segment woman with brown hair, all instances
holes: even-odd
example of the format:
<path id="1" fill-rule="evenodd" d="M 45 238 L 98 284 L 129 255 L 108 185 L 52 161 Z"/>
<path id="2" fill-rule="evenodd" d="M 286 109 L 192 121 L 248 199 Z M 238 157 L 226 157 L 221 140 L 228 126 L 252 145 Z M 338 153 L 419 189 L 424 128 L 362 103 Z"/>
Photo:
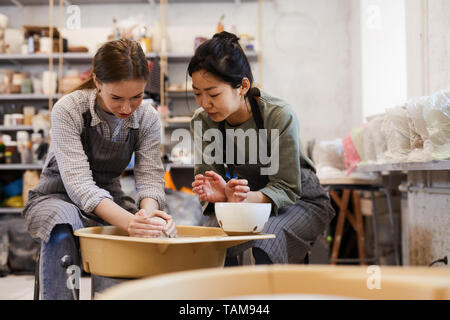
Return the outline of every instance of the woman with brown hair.
<path id="1" fill-rule="evenodd" d="M 157 237 L 163 232 L 171 236 L 175 235 L 176 228 L 171 216 L 165 213 L 164 174 L 160 152 L 160 121 L 157 113 L 149 103 L 143 103 L 143 95 L 149 72 L 147 60 L 140 46 L 136 41 L 122 39 L 105 43 L 93 57 L 91 77 L 77 89 L 60 99 L 53 108 L 50 150 L 37 186 L 31 191 L 23 212 L 31 236 L 41 242 L 40 277 L 41 296 L 45 299 L 72 299 L 72 292 L 67 288 L 65 271 L 60 265 L 61 258 L 70 253 L 74 265 L 81 265 L 77 241 L 72 232 L 80 228 L 98 225 L 111 224 L 137 237 Z M 121 191 L 120 176 L 129 163 L 133 153 L 135 153 L 135 164 L 134 171 L 138 196 L 138 205 Z M 156 216 L 163 219 L 149 219 Z"/>

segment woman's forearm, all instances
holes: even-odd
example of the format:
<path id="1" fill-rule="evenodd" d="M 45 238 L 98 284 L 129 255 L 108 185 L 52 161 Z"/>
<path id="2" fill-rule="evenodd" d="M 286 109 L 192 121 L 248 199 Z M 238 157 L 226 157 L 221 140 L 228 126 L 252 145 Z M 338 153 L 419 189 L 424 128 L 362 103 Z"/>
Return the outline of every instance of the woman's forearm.
<path id="1" fill-rule="evenodd" d="M 151 198 L 143 198 L 140 202 L 140 208 L 145 210 L 148 214 L 154 211 L 155 210 L 159 210 L 159 204 L 155 199 Z"/>
<path id="2" fill-rule="evenodd" d="M 272 203 L 272 200 L 263 193 L 259 191 L 251 191 L 247 193 L 247 199 L 243 202 L 256 203 Z"/>
<path id="3" fill-rule="evenodd" d="M 112 225 L 116 226 L 123 230 L 128 232 L 128 227 L 130 222 L 134 216 L 134 215 L 121 207 L 111 200 L 107 198 L 105 198 L 98 204 L 94 211 L 95 214 Z"/>

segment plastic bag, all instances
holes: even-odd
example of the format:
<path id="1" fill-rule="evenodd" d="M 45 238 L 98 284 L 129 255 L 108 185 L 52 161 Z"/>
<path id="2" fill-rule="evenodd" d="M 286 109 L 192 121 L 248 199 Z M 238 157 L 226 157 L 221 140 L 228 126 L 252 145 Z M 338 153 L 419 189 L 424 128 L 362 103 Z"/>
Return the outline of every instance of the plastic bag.
<path id="1" fill-rule="evenodd" d="M 319 142 L 314 148 L 313 153 L 313 160 L 317 169 L 328 167 L 335 168 L 340 170 L 344 170 L 345 168 L 344 150 L 343 147 L 342 139 L 334 139 L 336 140 L 323 141 Z"/>
<path id="2" fill-rule="evenodd" d="M 417 135 L 411 134 L 411 146 L 412 150 L 408 157 L 408 161 L 419 161 L 442 160 L 450 158 L 450 89 L 445 90 L 441 90 L 428 97 L 429 96 L 420 97 L 412 99 L 407 103 L 407 110 L 411 119 L 410 128 Z"/>
<path id="3" fill-rule="evenodd" d="M 366 127 L 363 133 L 364 149 L 364 153 L 366 162 L 369 163 L 375 163 L 377 159 L 376 151 L 373 136 L 373 129 L 371 123 L 372 122 L 369 122 Z"/>
<path id="4" fill-rule="evenodd" d="M 366 124 L 362 126 L 357 128 L 352 129 L 351 134 L 352 141 L 360 158 L 360 162 L 365 162 L 366 160 L 364 149 L 364 133 L 366 129 Z"/>
<path id="5" fill-rule="evenodd" d="M 423 115 L 429 134 L 429 139 L 433 147 L 433 153 L 432 155 L 433 159 L 438 160 L 450 159 L 450 88 L 448 89 L 439 91 L 429 97 L 425 102 L 423 106 Z"/>
<path id="6" fill-rule="evenodd" d="M 384 154 L 387 148 L 385 135 L 381 129 L 386 115 L 384 114 L 375 117 L 370 120 L 367 125 L 364 131 L 364 150 L 366 161 L 369 163 L 384 163 Z"/>
<path id="7" fill-rule="evenodd" d="M 4 193 L 7 198 L 8 198 L 23 194 L 22 193 L 23 181 L 23 179 L 21 178 L 14 181 L 7 185 L 3 188 Z"/>
<path id="8" fill-rule="evenodd" d="M 355 146 L 352 139 L 352 134 L 350 133 L 344 138 L 343 143 L 344 152 L 345 160 L 345 166 L 347 170 L 347 175 L 349 175 L 358 165 L 361 161 L 361 159 Z"/>
<path id="9" fill-rule="evenodd" d="M 411 149 L 410 134 L 410 129 L 408 113 L 404 106 L 401 106 L 387 109 L 386 116 L 383 121 L 382 130 L 386 138 L 387 150 L 384 154 L 386 162 L 406 162 Z"/>
<path id="10" fill-rule="evenodd" d="M 22 208 L 24 204 L 23 200 L 21 195 L 17 195 L 6 199 L 3 204 L 4 206 L 14 208 Z"/>
<path id="11" fill-rule="evenodd" d="M 432 157 L 433 147 L 431 142 L 429 139 L 429 134 L 423 114 L 423 106 L 428 97 L 418 97 L 411 100 L 407 102 L 406 107 L 408 114 L 410 118 L 410 128 L 411 132 L 415 132 L 415 135 L 412 137 L 411 146 L 412 149 L 408 156 L 408 162 L 424 162 L 431 161 Z"/>

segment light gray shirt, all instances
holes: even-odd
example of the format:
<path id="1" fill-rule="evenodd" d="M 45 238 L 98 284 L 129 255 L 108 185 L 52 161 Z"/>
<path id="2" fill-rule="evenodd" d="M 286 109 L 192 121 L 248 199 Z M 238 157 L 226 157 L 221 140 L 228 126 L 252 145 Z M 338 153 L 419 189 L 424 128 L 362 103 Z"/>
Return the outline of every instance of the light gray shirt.
<path id="1" fill-rule="evenodd" d="M 118 118 L 112 114 L 107 112 L 100 108 L 98 104 L 95 105 L 95 110 L 102 122 L 106 122 L 109 127 L 109 131 L 109 135 L 111 140 L 117 142 L 118 134 L 120 131 L 122 122 L 125 120 Z M 103 131 L 108 131 L 108 130 L 102 130 L 101 126 L 98 126 L 97 130 L 101 135 Z"/>
<path id="2" fill-rule="evenodd" d="M 54 105 L 51 118 L 52 127 L 50 135 L 51 139 L 48 157 L 45 166 L 55 157 L 58 164 L 59 171 L 67 193 L 71 200 L 81 209 L 86 212 L 92 212 L 104 198 L 114 199 L 108 191 L 97 186 L 93 178 L 87 156 L 84 151 L 81 140 L 81 135 L 84 125 L 82 114 L 89 110 L 92 117 L 91 126 L 97 126 L 99 132 L 107 139 L 113 139 L 117 142 L 125 142 L 131 129 L 139 129 L 138 140 L 135 150 L 135 160 L 134 173 L 138 195 L 138 203 L 144 198 L 153 198 L 158 202 L 161 210 L 165 208 L 164 178 L 164 171 L 161 160 L 160 142 L 161 138 L 161 125 L 157 111 L 149 103 L 143 102 L 129 118 L 123 120 L 112 133 L 107 121 L 100 119 L 95 110 L 97 89 L 78 90 L 63 97 Z"/>

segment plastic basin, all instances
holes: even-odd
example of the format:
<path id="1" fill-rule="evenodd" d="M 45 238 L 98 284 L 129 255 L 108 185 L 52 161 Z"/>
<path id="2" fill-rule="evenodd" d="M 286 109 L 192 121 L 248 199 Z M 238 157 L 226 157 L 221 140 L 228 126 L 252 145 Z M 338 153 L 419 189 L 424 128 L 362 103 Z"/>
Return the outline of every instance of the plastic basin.
<path id="1" fill-rule="evenodd" d="M 178 238 L 142 238 L 130 237 L 124 232 L 113 226 L 104 226 L 79 229 L 73 233 L 79 237 L 83 268 L 87 272 L 106 277 L 131 278 L 138 278 L 173 272 L 195 269 L 221 267 L 224 263 L 227 248 L 252 240 L 276 238 L 271 234 L 265 234 L 242 236 L 229 236 L 219 228 L 188 226 L 177 226 Z"/>

